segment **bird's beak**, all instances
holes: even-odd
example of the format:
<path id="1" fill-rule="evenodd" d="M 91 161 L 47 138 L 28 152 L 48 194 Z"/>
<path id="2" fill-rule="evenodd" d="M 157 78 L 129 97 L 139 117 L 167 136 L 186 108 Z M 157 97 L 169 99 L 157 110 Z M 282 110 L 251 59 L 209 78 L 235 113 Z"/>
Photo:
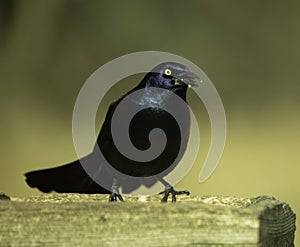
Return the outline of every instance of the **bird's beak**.
<path id="1" fill-rule="evenodd" d="M 199 82 L 201 83 L 202 81 L 200 77 L 196 74 L 190 71 L 186 71 L 181 73 L 176 77 L 178 83 L 182 83 L 188 86 L 189 87 L 195 87 L 199 86 L 198 83 Z"/>

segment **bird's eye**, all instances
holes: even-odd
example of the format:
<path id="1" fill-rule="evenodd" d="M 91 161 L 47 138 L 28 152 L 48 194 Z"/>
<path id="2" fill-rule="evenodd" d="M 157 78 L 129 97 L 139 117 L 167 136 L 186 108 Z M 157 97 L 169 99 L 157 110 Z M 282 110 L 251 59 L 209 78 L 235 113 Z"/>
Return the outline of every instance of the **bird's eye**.
<path id="1" fill-rule="evenodd" d="M 169 69 L 165 69 L 164 74 L 170 76 L 171 74 L 171 70 Z"/>

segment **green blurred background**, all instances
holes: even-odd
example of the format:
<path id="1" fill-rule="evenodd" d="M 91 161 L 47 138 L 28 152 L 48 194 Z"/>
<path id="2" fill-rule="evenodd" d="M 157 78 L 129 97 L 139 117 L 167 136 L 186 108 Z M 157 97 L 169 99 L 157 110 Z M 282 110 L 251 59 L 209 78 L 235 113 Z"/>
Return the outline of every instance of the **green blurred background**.
<path id="1" fill-rule="evenodd" d="M 76 158 L 72 140 L 72 113 L 77 94 L 88 76 L 107 61 L 128 53 L 146 50 L 166 51 L 185 57 L 201 67 L 214 83 L 223 101 L 227 116 L 228 132 L 226 147 L 220 163 L 214 174 L 203 184 L 197 183 L 200 170 L 207 152 L 209 140 L 209 127 L 204 122 L 202 146 L 197 163 L 188 175 L 177 187 L 191 190 L 195 194 L 213 194 L 249 197 L 267 194 L 289 203 L 296 213 L 300 213 L 299 187 L 300 105 L 299 89 L 300 39 L 300 1 L 246 1 L 242 0 L 170 1 L 89 1 L 75 0 L 71 1 L 51 0 L 47 1 L 29 0 L 0 0 L 0 83 L 1 137 L 0 190 L 12 196 L 32 195 L 40 193 L 26 186 L 23 175 L 26 171 L 40 168 L 53 167 Z M 101 105 L 104 115 L 107 106 Z M 136 82 L 125 86 L 131 88 Z M 192 103 L 193 93 L 189 93 Z M 114 98 L 121 96 L 116 92 Z"/>

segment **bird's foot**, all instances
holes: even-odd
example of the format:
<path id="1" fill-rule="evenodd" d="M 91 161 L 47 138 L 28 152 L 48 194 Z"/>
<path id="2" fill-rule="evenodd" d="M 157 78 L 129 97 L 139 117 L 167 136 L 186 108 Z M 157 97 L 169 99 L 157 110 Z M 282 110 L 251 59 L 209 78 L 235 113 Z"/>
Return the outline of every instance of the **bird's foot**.
<path id="1" fill-rule="evenodd" d="M 163 198 L 161 200 L 162 203 L 166 203 L 170 194 L 172 195 L 172 203 L 175 203 L 176 201 L 176 195 L 181 195 L 183 194 L 190 195 L 190 192 L 186 190 L 181 191 L 177 191 L 171 186 L 166 186 L 165 190 L 164 191 L 159 193 L 160 194 L 164 194 Z"/>
<path id="2" fill-rule="evenodd" d="M 124 201 L 123 197 L 121 196 L 122 195 L 116 192 L 111 192 L 110 196 L 109 197 L 109 202 L 116 202 L 119 198 L 120 201 Z"/>
<path id="3" fill-rule="evenodd" d="M 113 179 L 113 183 L 111 189 L 111 193 L 109 197 L 109 202 L 116 202 L 118 198 L 120 201 L 124 201 L 120 193 L 119 192 L 117 181 L 116 179 Z"/>

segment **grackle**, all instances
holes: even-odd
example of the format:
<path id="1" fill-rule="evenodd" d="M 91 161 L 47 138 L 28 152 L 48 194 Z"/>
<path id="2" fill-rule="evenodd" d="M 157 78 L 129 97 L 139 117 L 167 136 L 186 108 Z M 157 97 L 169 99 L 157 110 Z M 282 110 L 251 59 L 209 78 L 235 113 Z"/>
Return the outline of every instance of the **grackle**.
<path id="1" fill-rule="evenodd" d="M 172 104 L 168 94 L 156 95 L 156 97 L 152 97 L 151 92 L 151 88 L 161 88 L 174 93 L 186 102 L 186 97 L 187 89 L 192 86 L 197 86 L 196 80 L 200 78 L 181 63 L 167 62 L 158 65 L 146 75 L 138 85 L 120 98 L 112 103 L 108 110 L 97 140 L 98 145 L 106 160 L 117 170 L 125 174 L 136 177 L 145 177 L 152 176 L 165 170 L 177 159 L 180 146 L 183 143 L 185 151 L 187 145 L 189 134 L 190 126 L 180 132 L 179 127 L 172 115 L 159 107 L 163 105 Z M 133 161 L 122 155 L 116 147 L 112 138 L 111 127 L 112 118 L 115 110 L 124 97 L 140 89 L 145 89 L 145 93 L 140 98 L 136 104 L 153 101 L 153 105 L 146 108 L 136 114 L 132 120 L 129 131 L 131 141 L 135 147 L 145 151 L 149 146 L 148 133 L 155 128 L 159 128 L 163 130 L 167 138 L 167 143 L 162 153 L 155 160 L 145 162 Z M 124 200 L 113 182 L 110 190 L 99 185 L 85 172 L 79 160 L 77 160 L 68 164 L 57 167 L 42 170 L 32 171 L 25 174 L 27 184 L 31 187 L 35 187 L 44 192 L 56 191 L 62 193 L 110 194 L 109 201 Z M 189 194 L 189 191 L 175 191 L 171 185 L 165 183 L 166 189 L 159 194 L 164 194 L 161 202 L 166 202 L 170 193 L 172 196 L 172 202 L 176 202 L 176 194 Z M 189 109 L 177 107 L 182 111 L 182 116 L 186 118 L 189 124 Z M 82 159 L 88 159 L 92 156 L 94 151 L 93 151 Z"/>

